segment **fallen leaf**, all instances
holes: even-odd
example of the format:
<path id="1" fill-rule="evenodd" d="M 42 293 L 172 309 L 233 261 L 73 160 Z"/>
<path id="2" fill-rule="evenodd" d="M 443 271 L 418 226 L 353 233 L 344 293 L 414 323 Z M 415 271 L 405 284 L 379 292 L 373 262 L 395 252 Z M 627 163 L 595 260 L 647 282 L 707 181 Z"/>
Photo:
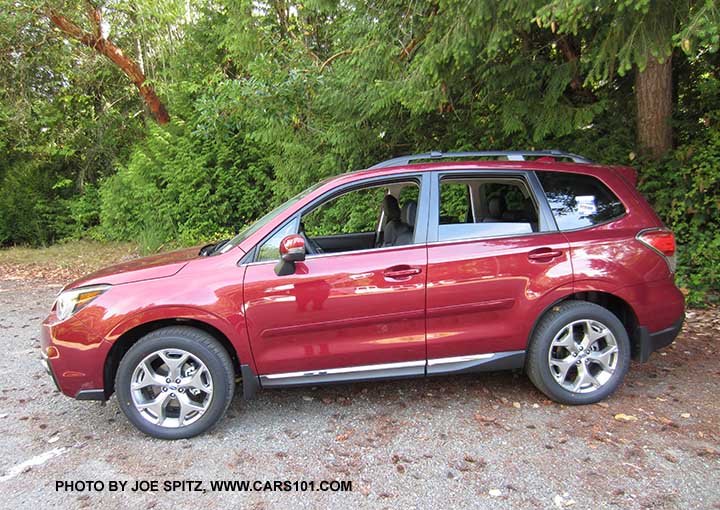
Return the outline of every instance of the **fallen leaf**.
<path id="1" fill-rule="evenodd" d="M 493 417 L 489 417 L 478 414 L 475 415 L 475 420 L 479 422 L 480 423 L 487 424 L 491 424 L 496 423 L 497 419 Z"/>
<path id="2" fill-rule="evenodd" d="M 553 498 L 553 502 L 556 507 L 559 508 L 569 507 L 575 505 L 576 503 L 572 498 L 568 498 L 567 494 L 562 495 L 557 495 Z"/>
<path id="3" fill-rule="evenodd" d="M 625 422 L 637 421 L 638 419 L 636 416 L 632 415 L 628 415 L 621 413 L 614 415 L 614 419 L 620 421 L 627 421 Z"/>

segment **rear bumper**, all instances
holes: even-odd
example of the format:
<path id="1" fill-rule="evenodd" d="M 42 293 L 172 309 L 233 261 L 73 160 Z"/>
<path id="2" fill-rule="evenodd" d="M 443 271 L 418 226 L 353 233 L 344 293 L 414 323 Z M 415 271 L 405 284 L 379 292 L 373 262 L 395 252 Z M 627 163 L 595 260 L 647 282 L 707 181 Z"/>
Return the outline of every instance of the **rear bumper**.
<path id="1" fill-rule="evenodd" d="M 651 353 L 668 346 L 675 340 L 681 329 L 684 321 L 684 314 L 673 325 L 669 327 L 654 333 L 649 333 L 648 328 L 643 326 L 637 328 L 636 336 L 639 348 L 636 354 L 637 361 L 642 362 L 647 362 Z"/>

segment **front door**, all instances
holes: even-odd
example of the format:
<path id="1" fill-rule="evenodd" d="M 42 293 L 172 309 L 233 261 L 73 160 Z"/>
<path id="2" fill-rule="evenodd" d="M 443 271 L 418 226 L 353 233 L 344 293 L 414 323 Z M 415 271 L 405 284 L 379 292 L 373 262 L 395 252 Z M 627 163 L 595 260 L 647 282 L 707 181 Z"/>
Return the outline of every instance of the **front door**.
<path id="1" fill-rule="evenodd" d="M 297 262 L 295 273 L 287 276 L 277 276 L 274 271 L 276 259 L 248 264 L 244 279 L 244 310 L 255 363 L 264 386 L 374 378 L 424 374 L 426 356 L 425 343 L 425 288 L 427 264 L 427 250 L 423 239 L 416 237 L 410 244 L 368 248 L 361 242 L 354 251 L 309 254 L 304 262 Z M 321 229 L 311 217 L 298 218 L 295 225 L 306 233 L 310 244 L 316 246 L 312 230 L 328 234 L 328 225 L 336 225 L 338 216 L 324 209 L 323 218 L 333 218 L 332 223 L 325 219 Z M 343 208 L 354 207 L 362 213 L 358 197 L 337 201 Z M 360 219 L 362 214 L 347 214 L 355 221 L 354 230 L 365 232 L 368 228 Z M 375 199 L 371 216 L 377 222 L 380 203 Z M 278 240 L 294 230 L 290 225 L 276 236 Z M 347 230 L 338 235 L 352 235 Z"/>

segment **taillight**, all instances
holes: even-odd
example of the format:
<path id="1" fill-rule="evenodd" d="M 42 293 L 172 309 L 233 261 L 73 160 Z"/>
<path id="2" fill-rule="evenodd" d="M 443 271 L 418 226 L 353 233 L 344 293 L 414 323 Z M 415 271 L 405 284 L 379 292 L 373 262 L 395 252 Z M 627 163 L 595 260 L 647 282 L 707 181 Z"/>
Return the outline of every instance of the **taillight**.
<path id="1" fill-rule="evenodd" d="M 664 229 L 653 229 L 640 232 L 637 236 L 637 239 L 664 257 L 668 263 L 670 269 L 674 274 L 676 267 L 676 247 L 674 235 L 670 230 Z"/>

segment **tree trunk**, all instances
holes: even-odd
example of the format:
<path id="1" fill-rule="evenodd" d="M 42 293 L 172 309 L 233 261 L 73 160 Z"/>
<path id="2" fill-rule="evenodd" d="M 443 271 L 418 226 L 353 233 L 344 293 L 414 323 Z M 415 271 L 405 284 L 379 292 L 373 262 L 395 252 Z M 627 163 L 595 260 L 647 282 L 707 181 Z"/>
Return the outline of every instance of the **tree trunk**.
<path id="1" fill-rule="evenodd" d="M 644 71 L 636 70 L 635 94 L 637 109 L 637 126 L 638 142 L 640 150 L 657 160 L 665 155 L 672 147 L 672 128 L 670 123 L 672 114 L 672 64 L 669 56 L 663 64 L 651 56 Z"/>

